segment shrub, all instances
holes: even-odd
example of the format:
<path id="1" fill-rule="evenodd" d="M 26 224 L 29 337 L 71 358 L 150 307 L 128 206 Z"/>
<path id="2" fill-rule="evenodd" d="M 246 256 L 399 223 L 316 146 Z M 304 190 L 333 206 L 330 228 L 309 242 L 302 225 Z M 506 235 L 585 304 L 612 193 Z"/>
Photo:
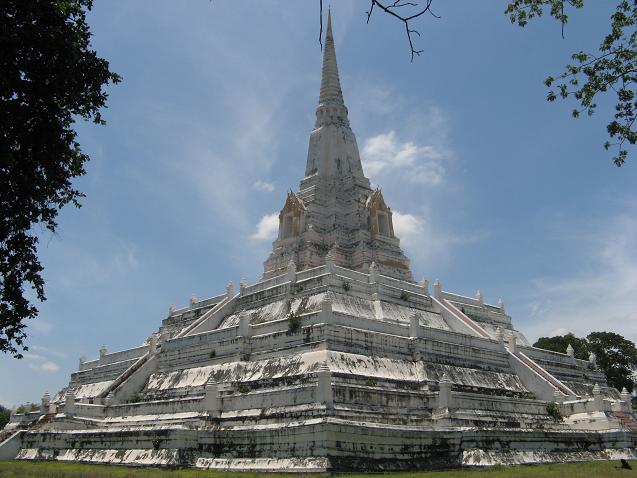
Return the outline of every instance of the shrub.
<path id="1" fill-rule="evenodd" d="M 209 358 L 211 358 L 211 359 L 216 357 L 216 352 L 214 349 L 209 352 Z"/>
<path id="2" fill-rule="evenodd" d="M 16 413 L 19 414 L 24 414 L 25 412 L 25 407 L 22 405 L 16 409 Z"/>
<path id="3" fill-rule="evenodd" d="M 294 333 L 300 330 L 301 326 L 301 317 L 291 312 L 290 312 L 288 316 L 288 328 L 289 332 Z"/>
<path id="4" fill-rule="evenodd" d="M 549 416 L 552 417 L 555 422 L 561 422 L 564 418 L 559 406 L 555 401 L 552 401 L 547 404 L 546 409 Z"/>
<path id="5" fill-rule="evenodd" d="M 139 393 L 135 392 L 131 397 L 129 401 L 131 403 L 137 403 L 141 402 L 141 398 L 139 394 Z"/>
<path id="6" fill-rule="evenodd" d="M 31 404 L 30 407 L 30 411 L 35 411 L 39 410 L 40 407 L 39 406 L 35 404 Z"/>
<path id="7" fill-rule="evenodd" d="M 10 420 L 10 410 L 7 408 L 0 405 L 0 429 L 1 431 Z"/>
<path id="8" fill-rule="evenodd" d="M 367 377 L 365 381 L 365 385 L 368 386 L 373 387 L 377 385 L 377 381 L 373 378 L 371 377 Z"/>
<path id="9" fill-rule="evenodd" d="M 242 394 L 248 393 L 250 391 L 250 387 L 246 384 L 242 382 L 237 385 L 237 391 Z"/>
<path id="10" fill-rule="evenodd" d="M 342 283 L 342 286 L 343 290 L 347 292 L 348 291 L 351 289 L 351 285 L 350 283 L 345 281 L 345 282 Z"/>
<path id="11" fill-rule="evenodd" d="M 408 301 L 409 299 L 409 295 L 405 290 L 401 291 L 400 299 L 404 301 Z"/>

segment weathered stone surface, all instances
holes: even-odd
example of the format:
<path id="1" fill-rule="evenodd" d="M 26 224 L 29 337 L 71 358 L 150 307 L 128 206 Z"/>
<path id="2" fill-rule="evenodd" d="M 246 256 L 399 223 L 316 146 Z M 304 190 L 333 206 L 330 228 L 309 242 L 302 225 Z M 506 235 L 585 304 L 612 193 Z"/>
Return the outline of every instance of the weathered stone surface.
<path id="1" fill-rule="evenodd" d="M 428 280 L 416 285 L 393 230 L 392 213 L 379 189 L 372 190 L 364 173 L 340 87 L 331 27 L 328 23 L 318 116 L 310 139 L 305 176 L 298 193 L 289 193 L 280 215 L 280 229 L 261 281 L 251 286 L 243 279 L 237 295 L 231 282 L 223 293 L 205 300 L 191 299 L 185 308 L 171 308 L 159 327 L 138 347 L 111 353 L 104 346 L 95 360 L 81 360 L 67 387 L 42 401 L 42 410 L 13 415 L 0 444 L 0 458 L 43 459 L 136 465 L 185 466 L 216 470 L 297 471 L 393 470 L 598 459 L 634 458 L 637 425 L 630 413 L 629 395 L 610 388 L 594 362 L 530 347 L 524 335 L 514 328 L 501 300 L 496 307 L 485 302 L 481 292 L 474 299 L 445 291 L 437 279 L 430 297 Z M 556 401 L 566 419 L 557 423 L 547 412 L 547 402 Z"/>

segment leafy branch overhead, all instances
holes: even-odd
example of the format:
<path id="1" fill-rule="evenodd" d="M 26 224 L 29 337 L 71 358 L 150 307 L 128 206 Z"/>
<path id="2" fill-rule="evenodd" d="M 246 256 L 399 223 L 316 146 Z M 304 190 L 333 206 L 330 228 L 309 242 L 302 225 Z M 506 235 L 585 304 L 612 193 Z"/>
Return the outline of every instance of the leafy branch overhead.
<path id="1" fill-rule="evenodd" d="M 637 0 L 617 0 L 616 8 L 610 19 L 610 31 L 602 40 L 598 50 L 592 53 L 582 51 L 572 54 L 573 63 L 567 65 L 564 72 L 556 76 L 550 76 L 544 81 L 548 89 L 547 100 L 552 102 L 559 98 L 564 99 L 572 98 L 579 104 L 571 113 L 576 118 L 585 113 L 590 116 L 596 112 L 598 97 L 615 95 L 615 110 L 613 118 L 607 125 L 608 140 L 604 143 L 604 149 L 616 151 L 612 159 L 618 167 L 626 161 L 628 154 L 627 146 L 637 143 L 635 124 L 637 117 L 637 101 L 635 89 L 637 65 Z M 402 0 L 369 0 L 369 9 L 365 12 L 367 24 L 376 10 L 386 13 L 404 25 L 412 61 L 424 51 L 415 45 L 415 39 L 421 35 L 412 23 L 427 13 L 438 19 L 432 10 L 433 0 L 416 1 Z M 525 28 L 531 20 L 541 17 L 547 13 L 561 24 L 563 38 L 565 27 L 568 22 L 570 10 L 584 8 L 584 0 L 516 0 L 508 3 L 505 12 L 513 23 Z M 322 46 L 323 22 L 323 0 L 319 0 L 320 16 L 319 42 Z"/>
<path id="2" fill-rule="evenodd" d="M 120 82 L 120 77 L 109 70 L 109 64 L 92 50 L 90 43 L 91 34 L 85 15 L 92 5 L 92 0 L 59 0 L 54 2 L 14 0 L 5 0 L 0 5 L 0 131 L 0 219 L 2 223 L 0 230 L 0 351 L 20 357 L 24 346 L 26 320 L 36 317 L 38 312 L 25 290 L 32 290 L 39 301 L 45 300 L 42 266 L 38 257 L 38 231 L 56 232 L 58 210 L 69 203 L 78 206 L 83 194 L 73 187 L 72 180 L 85 174 L 84 165 L 89 159 L 76 140 L 74 122 L 79 118 L 103 124 L 100 112 L 107 100 L 106 84 Z"/>
<path id="3" fill-rule="evenodd" d="M 626 160 L 628 155 L 627 144 L 634 145 L 637 141 L 637 132 L 634 127 L 637 116 L 636 79 L 637 67 L 637 1 L 619 0 L 610 19 L 610 31 L 603 39 L 597 51 L 592 53 L 582 51 L 572 54 L 573 63 L 567 65 L 565 71 L 555 77 L 549 76 L 544 82 L 549 89 L 547 101 L 572 98 L 580 105 L 571 112 L 576 118 L 585 113 L 590 116 L 596 112 L 599 95 L 614 95 L 615 99 L 614 117 L 607 125 L 607 131 L 610 138 L 603 144 L 606 150 L 614 149 L 615 153 L 612 159 L 617 166 L 621 166 Z M 562 24 L 562 32 L 568 21 L 568 8 L 580 9 L 584 7 L 584 0 L 516 0 L 508 5 L 506 12 L 510 17 L 512 23 L 516 23 L 521 27 L 526 26 L 529 20 L 541 16 L 547 7 L 551 16 Z"/>

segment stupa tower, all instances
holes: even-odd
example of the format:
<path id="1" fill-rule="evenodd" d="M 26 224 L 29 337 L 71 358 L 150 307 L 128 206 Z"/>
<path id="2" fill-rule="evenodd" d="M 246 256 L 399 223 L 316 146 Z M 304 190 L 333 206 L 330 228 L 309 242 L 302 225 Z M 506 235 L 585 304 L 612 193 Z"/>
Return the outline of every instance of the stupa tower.
<path id="1" fill-rule="evenodd" d="M 289 192 L 284 206 L 279 215 L 279 234 L 273 245 L 273 251 L 265 263 L 263 279 L 281 275 L 292 260 L 299 270 L 324 265 L 326 254 L 331 253 L 335 264 L 351 269 L 366 272 L 373 261 L 382 274 L 402 280 L 413 280 L 407 259 L 394 232 L 391 208 L 387 206 L 380 189 L 372 190 L 368 179 L 364 174 L 355 136 L 350 127 L 347 108 L 344 102 L 337 65 L 330 13 L 326 33 L 319 101 L 316 111 L 316 122 L 310 136 L 305 173 L 298 192 Z"/>

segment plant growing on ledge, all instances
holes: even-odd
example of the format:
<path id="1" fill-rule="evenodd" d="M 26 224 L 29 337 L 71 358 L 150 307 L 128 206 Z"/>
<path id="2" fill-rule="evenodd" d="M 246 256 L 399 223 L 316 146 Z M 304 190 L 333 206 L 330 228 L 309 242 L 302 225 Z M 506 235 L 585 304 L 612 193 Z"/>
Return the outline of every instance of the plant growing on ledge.
<path id="1" fill-rule="evenodd" d="M 348 282 L 344 281 L 342 284 L 342 286 L 343 290 L 347 292 L 348 291 L 351 289 L 351 284 Z"/>
<path id="2" fill-rule="evenodd" d="M 556 422 L 561 422 L 564 418 L 559 406 L 555 401 L 552 401 L 547 404 L 546 409 L 547 412 L 550 417 Z"/>
<path id="3" fill-rule="evenodd" d="M 406 291 L 402 290 L 400 295 L 400 299 L 404 301 L 408 301 L 409 299 L 409 295 Z"/>
<path id="4" fill-rule="evenodd" d="M 250 387 L 246 384 L 242 382 L 240 382 L 237 386 L 237 391 L 242 394 L 248 393 L 250 391 Z"/>
<path id="5" fill-rule="evenodd" d="M 240 361 L 246 362 L 250 361 L 250 357 L 251 357 L 250 353 L 242 353 L 240 359 L 242 360 Z"/>
<path id="6" fill-rule="evenodd" d="M 134 393 L 131 397 L 129 401 L 129 403 L 137 403 L 141 402 L 141 398 L 139 394 L 138 393 Z"/>
<path id="7" fill-rule="evenodd" d="M 373 387 L 377 385 L 377 381 L 372 377 L 367 377 L 365 381 L 365 385 L 371 387 Z"/>
<path id="8" fill-rule="evenodd" d="M 288 316 L 288 328 L 289 332 L 294 333 L 300 330 L 301 326 L 301 317 L 297 315 L 296 315 L 292 312 L 290 312 Z"/>
<path id="9" fill-rule="evenodd" d="M 25 407 L 22 405 L 16 409 L 16 413 L 19 414 L 24 414 L 25 412 Z"/>
<path id="10" fill-rule="evenodd" d="M 209 352 L 209 358 L 213 359 L 214 358 L 216 357 L 216 352 L 214 349 Z"/>

